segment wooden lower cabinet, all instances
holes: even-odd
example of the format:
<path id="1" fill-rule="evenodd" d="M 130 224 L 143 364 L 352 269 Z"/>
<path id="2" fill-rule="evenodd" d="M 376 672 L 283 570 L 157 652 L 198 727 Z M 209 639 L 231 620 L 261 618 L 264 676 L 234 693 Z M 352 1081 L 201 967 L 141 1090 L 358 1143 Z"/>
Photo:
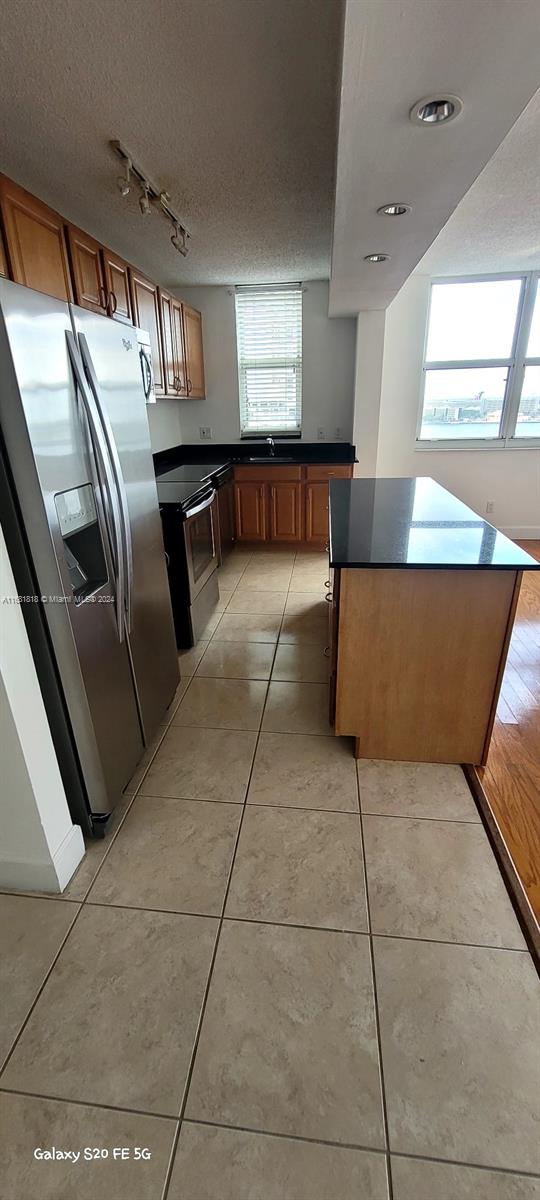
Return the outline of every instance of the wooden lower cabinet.
<path id="1" fill-rule="evenodd" d="M 235 482 L 235 507 L 236 535 L 238 540 L 259 541 L 265 541 L 267 537 L 267 488 L 264 483 L 247 481 Z"/>
<path id="2" fill-rule="evenodd" d="M 328 538 L 329 526 L 329 485 L 324 482 L 317 482 L 313 483 L 307 482 L 305 488 L 305 541 L 310 542 L 319 542 L 324 541 Z"/>
<path id="3" fill-rule="evenodd" d="M 271 541 L 300 541 L 302 537 L 302 487 L 301 483 L 281 481 L 269 485 L 269 523 L 268 536 Z"/>
<path id="4" fill-rule="evenodd" d="M 73 296 L 68 253 L 63 218 L 38 199 L 4 176 L 0 176 L 0 203 L 10 277 L 16 282 L 64 301 L 73 301 Z"/>
<path id="5" fill-rule="evenodd" d="M 241 464 L 235 467 L 236 509 L 236 533 L 239 540 L 264 540 L 290 542 L 302 541 L 323 544 L 329 539 L 329 483 L 332 478 L 352 478 L 353 468 L 351 464 L 321 465 L 271 465 L 259 467 Z M 255 506 L 259 511 L 255 515 Z"/>
<path id="6" fill-rule="evenodd" d="M 228 481 L 218 489 L 218 503 L 220 534 L 221 549 L 225 551 L 231 547 L 234 542 L 235 538 L 234 497 L 234 486 L 232 481 Z"/>

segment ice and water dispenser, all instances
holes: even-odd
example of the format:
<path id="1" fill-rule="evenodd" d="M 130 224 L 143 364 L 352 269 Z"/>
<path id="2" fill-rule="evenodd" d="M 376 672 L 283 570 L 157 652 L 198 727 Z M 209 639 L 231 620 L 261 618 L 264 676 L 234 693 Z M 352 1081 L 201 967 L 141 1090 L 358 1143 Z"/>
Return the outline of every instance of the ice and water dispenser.
<path id="1" fill-rule="evenodd" d="M 73 592 L 75 603 L 81 603 L 106 583 L 108 576 L 99 523 L 97 517 L 92 485 L 86 484 L 55 495 L 55 503 L 69 576 Z"/>

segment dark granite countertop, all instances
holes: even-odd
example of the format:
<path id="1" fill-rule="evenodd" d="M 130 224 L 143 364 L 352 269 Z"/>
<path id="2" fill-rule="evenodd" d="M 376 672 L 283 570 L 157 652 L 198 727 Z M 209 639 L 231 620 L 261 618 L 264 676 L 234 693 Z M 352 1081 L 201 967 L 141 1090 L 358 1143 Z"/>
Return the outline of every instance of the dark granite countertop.
<path id="1" fill-rule="evenodd" d="M 156 477 L 160 483 L 167 482 L 188 482 L 209 480 L 220 472 L 227 469 L 229 465 L 227 458 L 217 462 L 212 462 L 178 465 L 164 471 L 157 472 Z"/>
<path id="2" fill-rule="evenodd" d="M 169 481 L 163 482 L 159 476 L 156 481 L 159 505 L 172 505 L 185 507 L 188 502 L 193 502 L 198 496 L 201 500 L 205 495 L 210 493 L 211 487 L 210 483 L 204 480 L 182 481 Z"/>
<path id="3" fill-rule="evenodd" d="M 511 540 L 484 520 L 455 496 L 429 477 L 414 478 L 365 478 L 332 481 L 330 485 L 330 562 L 333 567 L 499 569 L 540 569 L 540 564 Z"/>
<path id="4" fill-rule="evenodd" d="M 249 458 L 267 459 L 270 466 L 274 460 L 276 465 L 284 461 L 296 463 L 353 463 L 355 459 L 355 446 L 348 442 L 304 442 L 300 440 L 275 439 L 275 457 L 270 456 L 269 447 L 264 441 L 244 441 L 225 444 L 207 443 L 194 443 L 182 444 L 153 454 L 155 472 L 159 475 L 179 466 L 195 464 L 199 467 L 206 463 L 212 464 L 216 470 L 216 464 L 226 465 L 243 464 L 249 465 Z"/>

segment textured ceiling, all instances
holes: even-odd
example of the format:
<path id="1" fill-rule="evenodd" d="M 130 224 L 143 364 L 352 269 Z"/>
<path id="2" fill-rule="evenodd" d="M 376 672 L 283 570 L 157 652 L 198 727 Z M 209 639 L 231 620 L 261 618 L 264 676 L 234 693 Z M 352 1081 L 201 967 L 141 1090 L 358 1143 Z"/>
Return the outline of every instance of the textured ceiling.
<path id="1" fill-rule="evenodd" d="M 540 269 L 540 212 L 539 203 L 540 181 L 540 89 L 455 211 L 417 267 L 418 272 L 435 275 L 497 272 Z"/>
<path id="2" fill-rule="evenodd" d="M 342 16 L 341 0 L 14 0 L 3 7 L 0 94 L 3 116 L 0 168 L 165 285 L 321 278 L 329 275 Z M 121 170 L 108 145 L 110 138 L 122 139 L 153 180 L 171 193 L 173 205 L 191 233 L 190 254 L 184 261 L 171 246 L 166 221 L 154 213 L 144 220 L 139 213 L 136 193 L 123 200 L 114 183 Z"/>
<path id="3" fill-rule="evenodd" d="M 540 52 L 540 0 L 347 0 L 345 26 L 330 297 L 330 312 L 335 315 L 386 307 L 410 274 L 514 124 L 538 87 Z M 408 121 L 409 110 L 415 101 L 438 91 L 456 93 L 465 101 L 461 116 L 446 126 L 421 127 Z M 377 207 L 395 201 L 412 204 L 412 213 L 393 219 L 377 216 Z M 391 261 L 378 265 L 364 263 L 364 255 L 376 251 L 389 252 Z"/>

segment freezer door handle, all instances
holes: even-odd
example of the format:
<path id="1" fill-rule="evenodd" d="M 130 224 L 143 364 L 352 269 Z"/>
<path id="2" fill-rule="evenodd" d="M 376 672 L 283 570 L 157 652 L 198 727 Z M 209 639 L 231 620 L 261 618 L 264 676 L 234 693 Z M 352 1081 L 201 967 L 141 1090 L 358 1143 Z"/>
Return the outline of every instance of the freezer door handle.
<path id="1" fill-rule="evenodd" d="M 116 591 L 116 616 L 119 642 L 124 640 L 125 564 L 122 541 L 122 525 L 116 485 L 111 466 L 103 431 L 93 396 L 90 390 L 74 335 L 71 330 L 66 330 L 66 337 L 69 356 L 82 401 L 89 427 L 95 452 L 97 472 L 100 483 L 107 493 L 112 520 L 113 551 L 116 573 L 115 587 Z"/>
<path id="2" fill-rule="evenodd" d="M 124 571 L 126 624 L 128 633 L 132 630 L 133 594 L 133 557 L 130 521 L 126 490 L 119 457 L 114 436 L 105 405 L 101 401 L 98 381 L 85 334 L 79 332 L 79 342 L 83 361 L 87 377 L 99 415 L 108 452 L 109 459 L 116 484 L 117 497 L 120 504 Z"/>

